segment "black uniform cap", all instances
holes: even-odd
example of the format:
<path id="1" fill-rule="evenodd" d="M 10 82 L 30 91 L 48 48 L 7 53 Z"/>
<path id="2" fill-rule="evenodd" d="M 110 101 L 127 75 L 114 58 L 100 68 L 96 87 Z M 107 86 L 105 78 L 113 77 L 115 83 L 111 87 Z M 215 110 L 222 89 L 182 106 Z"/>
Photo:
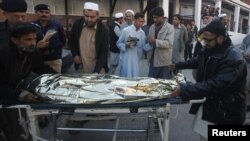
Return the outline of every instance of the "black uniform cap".
<path id="1" fill-rule="evenodd" d="M 8 12 L 26 12 L 27 10 L 27 4 L 25 0 L 3 0 L 1 4 L 0 2 L 0 8 L 5 11 Z"/>
<path id="2" fill-rule="evenodd" d="M 39 4 L 35 6 L 35 11 L 44 10 L 50 10 L 49 6 L 45 4 Z"/>

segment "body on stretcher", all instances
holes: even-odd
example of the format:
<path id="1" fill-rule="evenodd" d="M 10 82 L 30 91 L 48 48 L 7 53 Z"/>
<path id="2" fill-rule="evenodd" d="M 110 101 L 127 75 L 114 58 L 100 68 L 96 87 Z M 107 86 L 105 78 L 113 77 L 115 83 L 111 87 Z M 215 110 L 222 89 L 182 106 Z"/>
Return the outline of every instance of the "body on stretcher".
<path id="1" fill-rule="evenodd" d="M 168 94 L 170 94 L 180 82 L 185 82 L 183 76 L 176 77 L 179 79 L 171 80 L 159 80 L 151 78 L 138 78 L 130 79 L 107 75 L 79 74 L 68 75 L 56 74 L 48 74 L 37 77 L 26 86 L 26 89 L 36 92 L 39 97 L 44 100 L 44 103 L 24 104 L 9 106 L 3 106 L 7 108 L 22 108 L 26 109 L 29 122 L 29 126 L 28 130 L 31 134 L 34 141 L 40 140 L 44 140 L 39 137 L 39 130 L 36 117 L 38 115 L 52 115 L 53 119 L 53 135 L 52 140 L 57 141 L 57 130 L 86 131 L 97 131 L 114 132 L 113 141 L 116 141 L 116 132 L 148 132 L 148 129 L 142 130 L 118 129 L 119 123 L 119 117 L 124 116 L 134 116 L 157 117 L 162 139 L 164 141 L 168 141 L 168 136 L 170 112 L 170 105 L 175 104 L 182 104 L 189 103 L 179 100 L 181 99 L 174 99 L 168 98 Z M 64 114 L 77 114 L 75 113 L 98 115 L 95 118 L 91 117 L 91 119 L 99 120 L 111 118 L 116 120 L 116 128 L 112 129 L 88 129 L 57 127 L 56 122 L 56 117 Z M 204 100 L 190 101 L 191 103 L 197 102 L 199 103 L 205 101 Z M 148 140 L 148 133 L 145 139 Z M 89 120 L 88 117 L 84 117 L 85 119 Z"/>

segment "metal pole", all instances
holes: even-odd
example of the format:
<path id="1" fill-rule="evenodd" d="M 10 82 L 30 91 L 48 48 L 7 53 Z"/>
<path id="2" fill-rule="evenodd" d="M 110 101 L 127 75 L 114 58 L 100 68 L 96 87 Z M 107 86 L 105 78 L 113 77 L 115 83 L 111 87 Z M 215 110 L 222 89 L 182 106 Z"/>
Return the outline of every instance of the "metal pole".
<path id="1" fill-rule="evenodd" d="M 52 137 L 52 141 L 57 141 L 57 133 L 56 120 L 56 113 L 51 112 L 53 113 L 51 113 L 52 117 L 52 128 L 53 126 L 52 133 L 53 131 Z"/>
<path id="2" fill-rule="evenodd" d="M 67 35 L 69 30 L 68 25 L 68 0 L 66 0 L 64 1 L 65 9 L 65 13 L 66 27 L 66 35 Z"/>

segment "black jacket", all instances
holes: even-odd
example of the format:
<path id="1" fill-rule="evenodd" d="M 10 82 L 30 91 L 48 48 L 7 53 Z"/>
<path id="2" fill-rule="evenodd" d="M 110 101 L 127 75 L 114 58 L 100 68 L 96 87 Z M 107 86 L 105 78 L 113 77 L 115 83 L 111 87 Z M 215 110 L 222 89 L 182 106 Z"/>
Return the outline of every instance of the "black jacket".
<path id="1" fill-rule="evenodd" d="M 38 25 L 40 28 L 40 32 L 44 35 L 46 34 L 48 30 L 53 29 L 57 31 L 57 33 L 50 38 L 48 47 L 46 48 L 40 49 L 42 56 L 43 60 L 45 61 L 49 61 L 59 59 L 63 58 L 62 57 L 62 49 L 66 42 L 66 38 L 63 27 L 61 24 L 56 21 L 52 20 L 51 19 L 45 27 L 42 27 L 40 22 L 38 21 L 33 22 Z"/>
<path id="2" fill-rule="evenodd" d="M 117 42 L 119 38 L 116 34 L 114 30 L 117 25 L 120 29 L 120 25 L 115 22 L 112 22 L 111 26 L 110 27 L 110 31 L 109 29 L 110 33 L 110 51 L 116 53 L 120 53 L 120 49 L 117 47 L 116 42 Z"/>
<path id="3" fill-rule="evenodd" d="M 96 64 L 94 71 L 94 72 L 99 73 L 102 68 L 106 68 L 107 59 L 108 55 L 109 43 L 109 34 L 108 29 L 100 22 L 102 21 L 98 21 L 97 24 L 97 30 L 95 36 L 95 41 L 96 55 L 97 59 Z M 80 52 L 79 41 L 83 27 L 84 27 L 84 19 L 82 18 L 75 22 L 72 28 L 71 33 L 69 37 L 68 46 L 70 47 L 72 54 L 73 58 L 74 57 L 78 55 L 80 56 Z"/>
<path id="4" fill-rule="evenodd" d="M 5 45 L 5 46 L 9 44 L 9 39 L 10 31 L 11 31 L 9 26 L 8 25 L 7 19 L 6 21 L 2 22 L 0 22 L 0 43 L 1 45 Z"/>
<path id="5" fill-rule="evenodd" d="M 30 73 L 33 72 L 40 74 L 45 73 L 52 73 L 55 71 L 46 65 L 44 65 L 41 56 L 39 52 L 37 51 L 33 53 L 26 53 L 24 54 L 19 52 L 19 51 L 15 45 L 6 45 L 0 44 L 0 100 L 1 102 L 6 101 L 13 102 L 17 101 L 19 95 L 21 91 L 21 90 L 17 87 L 22 80 L 29 76 Z"/>
<path id="6" fill-rule="evenodd" d="M 247 73 L 246 64 L 242 55 L 238 49 L 231 46 L 231 41 L 228 37 L 225 42 L 220 46 L 213 49 L 206 49 L 196 58 L 190 61 L 183 63 L 176 64 L 177 69 L 197 68 L 197 83 L 194 84 L 192 83 L 181 84 L 181 98 L 184 100 L 196 99 L 200 99 L 206 96 L 206 100 L 203 104 L 203 108 L 202 119 L 217 124 L 241 124 L 244 122 L 246 113 L 246 92 L 245 86 Z M 193 104 L 189 112 L 195 114 L 198 110 L 201 104 Z"/>

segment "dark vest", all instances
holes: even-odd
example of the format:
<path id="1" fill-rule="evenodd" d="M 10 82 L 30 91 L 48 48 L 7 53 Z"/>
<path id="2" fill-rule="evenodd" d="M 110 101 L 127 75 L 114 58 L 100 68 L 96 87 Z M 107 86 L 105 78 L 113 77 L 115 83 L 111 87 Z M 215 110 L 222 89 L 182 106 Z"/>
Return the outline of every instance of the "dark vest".
<path id="1" fill-rule="evenodd" d="M 116 44 L 117 40 L 118 42 L 119 37 L 115 34 L 114 30 L 117 25 L 120 29 L 120 25 L 114 22 L 113 22 L 111 26 L 110 27 L 110 51 L 115 53 L 119 53 L 120 51 Z"/>

